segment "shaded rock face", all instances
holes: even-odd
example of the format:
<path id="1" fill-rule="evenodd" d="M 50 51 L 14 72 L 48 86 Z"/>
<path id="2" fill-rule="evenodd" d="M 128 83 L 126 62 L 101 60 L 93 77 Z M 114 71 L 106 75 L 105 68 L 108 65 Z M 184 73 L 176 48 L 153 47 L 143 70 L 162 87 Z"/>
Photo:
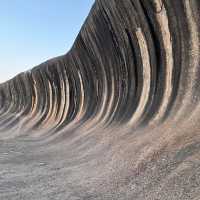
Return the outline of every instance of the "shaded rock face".
<path id="1" fill-rule="evenodd" d="M 200 199 L 200 136 L 199 131 L 200 107 L 199 103 L 200 97 L 200 30 L 200 0 L 195 0 L 97 0 L 94 5 L 72 48 L 67 54 L 48 61 L 27 72 L 21 73 L 13 79 L 0 85 L 0 199 L 106 199 L 179 200 Z"/>

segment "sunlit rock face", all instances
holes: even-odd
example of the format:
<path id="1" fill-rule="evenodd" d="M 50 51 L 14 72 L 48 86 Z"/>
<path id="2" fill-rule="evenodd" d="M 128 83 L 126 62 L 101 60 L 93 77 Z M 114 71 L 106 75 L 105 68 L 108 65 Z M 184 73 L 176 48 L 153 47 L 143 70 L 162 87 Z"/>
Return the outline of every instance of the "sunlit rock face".
<path id="1" fill-rule="evenodd" d="M 200 0 L 97 0 L 94 5 L 72 48 L 67 54 L 48 61 L 26 72 L 20 74 L 13 79 L 0 85 L 0 199 L 65 199 L 69 200 L 88 199 L 109 200 L 113 199 L 130 200 L 200 200 L 200 194 L 200 103 Z"/>

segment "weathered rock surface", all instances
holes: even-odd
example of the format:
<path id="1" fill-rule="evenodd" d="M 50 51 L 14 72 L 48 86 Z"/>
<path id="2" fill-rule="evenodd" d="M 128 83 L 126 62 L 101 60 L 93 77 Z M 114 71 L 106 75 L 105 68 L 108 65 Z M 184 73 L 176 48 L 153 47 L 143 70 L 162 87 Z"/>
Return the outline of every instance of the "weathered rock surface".
<path id="1" fill-rule="evenodd" d="M 48 61 L 0 85 L 0 199 L 59 199 L 76 200 L 80 199 L 165 200 L 200 200 L 200 194 L 200 99 L 200 0 L 96 0 L 94 5 L 72 48 L 67 54 Z"/>

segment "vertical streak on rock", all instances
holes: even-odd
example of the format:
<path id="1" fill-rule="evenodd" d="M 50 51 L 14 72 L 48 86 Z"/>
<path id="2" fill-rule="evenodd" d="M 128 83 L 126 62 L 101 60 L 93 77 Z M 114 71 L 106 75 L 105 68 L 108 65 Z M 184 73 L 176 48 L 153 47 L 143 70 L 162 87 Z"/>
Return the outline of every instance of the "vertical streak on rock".
<path id="1" fill-rule="evenodd" d="M 145 109 L 145 107 L 147 103 L 150 91 L 151 77 L 151 70 L 149 54 L 147 45 L 143 34 L 140 28 L 137 29 L 136 34 L 140 48 L 143 65 L 143 86 L 139 103 L 135 112 L 132 118 L 130 119 L 129 124 L 129 125 L 134 126 L 136 122 L 138 123 L 141 116 L 142 116 Z"/>
<path id="2" fill-rule="evenodd" d="M 150 122 L 153 123 L 159 122 L 159 120 L 161 120 L 165 113 L 169 104 L 172 92 L 172 87 L 173 87 L 172 83 L 173 73 L 172 75 L 173 69 L 173 53 L 171 39 L 171 34 L 169 29 L 168 18 L 166 10 L 164 6 L 160 1 L 161 0 L 156 0 L 156 10 L 161 10 L 156 15 L 157 20 L 160 27 L 161 32 L 163 40 L 164 47 L 165 53 L 165 60 L 166 64 L 165 73 L 165 83 L 163 83 L 164 91 L 164 93 L 162 99 L 162 103 L 158 111 L 155 115 L 154 119 Z"/>

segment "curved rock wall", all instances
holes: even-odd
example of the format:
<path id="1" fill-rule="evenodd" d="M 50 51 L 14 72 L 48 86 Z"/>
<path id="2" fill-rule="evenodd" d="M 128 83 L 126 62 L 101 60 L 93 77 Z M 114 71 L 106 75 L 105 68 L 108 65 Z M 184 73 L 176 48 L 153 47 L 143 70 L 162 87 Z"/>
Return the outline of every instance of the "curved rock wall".
<path id="1" fill-rule="evenodd" d="M 65 177 L 73 187 L 67 187 L 65 192 L 76 191 L 81 199 L 196 199 L 200 198 L 199 187 L 200 181 L 199 160 L 200 139 L 199 131 L 200 105 L 199 107 L 200 92 L 200 24 L 200 2 L 196 0 L 96 0 L 94 5 L 72 48 L 67 54 L 48 61 L 26 72 L 20 74 L 13 79 L 0 85 L 0 140 L 19 138 L 26 138 L 41 147 L 49 141 L 56 149 L 63 148 L 63 159 L 68 160 L 71 171 L 70 175 Z M 75 199 L 76 193 L 67 199 Z M 45 148 L 44 152 L 51 152 L 50 150 Z M 66 162 L 63 166 L 67 166 Z"/>

